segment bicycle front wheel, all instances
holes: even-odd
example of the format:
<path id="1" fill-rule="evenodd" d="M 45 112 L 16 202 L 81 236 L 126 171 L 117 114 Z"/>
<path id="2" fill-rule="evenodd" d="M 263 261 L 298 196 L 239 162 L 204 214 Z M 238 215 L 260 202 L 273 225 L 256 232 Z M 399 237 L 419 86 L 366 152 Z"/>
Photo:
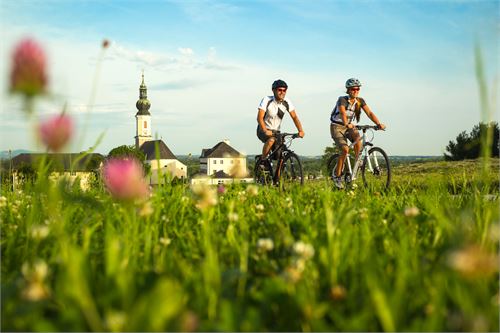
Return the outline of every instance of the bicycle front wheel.
<path id="1" fill-rule="evenodd" d="M 301 163 L 299 157 L 295 153 L 291 153 L 286 155 L 281 166 L 280 173 L 280 181 L 283 185 L 298 184 L 303 185 L 304 180 L 303 177 L 303 172 Z"/>
<path id="2" fill-rule="evenodd" d="M 338 167 L 339 162 L 340 154 L 333 154 L 328 161 L 327 165 L 328 171 L 328 176 L 332 179 L 337 176 L 336 175 L 336 171 Z M 340 174 L 341 177 L 344 178 L 346 173 L 346 160 L 344 160 Z M 351 157 L 349 155 L 346 159 Z"/>
<path id="3" fill-rule="evenodd" d="M 370 189 L 374 191 L 383 191 L 388 189 L 390 185 L 391 179 L 391 169 L 388 157 L 386 153 L 382 149 L 378 147 L 374 147 L 369 150 L 367 157 L 365 156 L 362 167 L 362 176 L 365 186 Z"/>
<path id="4" fill-rule="evenodd" d="M 271 166 L 269 161 L 267 159 L 263 164 L 260 157 L 256 160 L 254 171 L 254 180 L 256 184 L 261 184 L 263 185 L 272 184 L 272 166 Z"/>

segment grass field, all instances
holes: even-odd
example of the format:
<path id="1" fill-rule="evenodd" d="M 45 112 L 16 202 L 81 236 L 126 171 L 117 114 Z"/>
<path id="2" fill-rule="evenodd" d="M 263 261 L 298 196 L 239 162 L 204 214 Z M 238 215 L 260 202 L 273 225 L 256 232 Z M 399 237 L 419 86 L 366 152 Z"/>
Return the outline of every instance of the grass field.
<path id="1" fill-rule="evenodd" d="M 379 331 L 499 331 L 499 161 L 494 159 L 487 175 L 480 175 L 480 161 L 416 163 L 395 167 L 392 188 L 388 193 L 370 193 L 361 186 L 353 190 L 334 191 L 328 181 L 310 182 L 283 192 L 276 188 L 236 185 L 223 188 L 191 188 L 185 184 L 156 189 L 147 201 L 133 204 L 114 201 L 104 190 L 81 191 L 64 183 L 55 186 L 42 177 L 32 187 L 13 193 L 4 190 L 0 199 L 1 236 L 1 331 Z"/>

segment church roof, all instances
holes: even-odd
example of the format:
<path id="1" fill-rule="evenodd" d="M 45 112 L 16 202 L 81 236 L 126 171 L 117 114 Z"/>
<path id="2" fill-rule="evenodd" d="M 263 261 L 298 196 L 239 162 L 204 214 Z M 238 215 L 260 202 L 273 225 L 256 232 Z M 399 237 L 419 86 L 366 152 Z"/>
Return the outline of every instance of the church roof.
<path id="1" fill-rule="evenodd" d="M 77 159 L 82 155 L 78 153 L 52 153 L 48 154 L 38 153 L 24 153 L 17 156 L 12 159 L 12 168 L 17 169 L 24 165 L 35 165 L 41 161 L 44 155 L 46 158 L 46 163 L 50 164 L 50 169 L 56 171 L 91 171 L 97 169 L 104 159 L 103 155 L 96 153 L 89 154 L 79 160 Z"/>
<path id="2" fill-rule="evenodd" d="M 200 158 L 216 158 L 237 157 L 244 157 L 244 155 L 243 155 L 233 148 L 226 143 L 224 142 L 220 142 L 210 149 L 203 149 Z"/>
<path id="3" fill-rule="evenodd" d="M 146 155 L 146 160 L 153 160 L 157 159 L 156 152 L 156 145 L 158 145 L 159 157 L 159 159 L 177 159 L 176 157 L 162 140 L 155 140 L 151 141 L 147 141 L 143 143 L 139 149 Z"/>

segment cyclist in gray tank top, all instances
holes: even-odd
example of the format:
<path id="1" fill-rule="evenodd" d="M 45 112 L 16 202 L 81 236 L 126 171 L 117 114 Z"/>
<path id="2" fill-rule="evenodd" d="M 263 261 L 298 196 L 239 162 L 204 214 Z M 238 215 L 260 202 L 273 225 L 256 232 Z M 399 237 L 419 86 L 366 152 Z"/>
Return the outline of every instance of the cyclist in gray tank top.
<path id="1" fill-rule="evenodd" d="M 348 95 L 339 97 L 335 106 L 331 113 L 330 118 L 331 123 L 330 128 L 331 137 L 335 142 L 336 146 L 340 149 L 341 153 L 335 174 L 334 181 L 337 188 L 343 188 L 342 180 L 340 176 L 344 161 L 349 151 L 348 139 L 352 142 L 356 142 L 354 146 L 355 156 L 356 159 L 361 149 L 362 144 L 359 140 L 360 136 L 355 127 L 360 118 L 361 110 L 363 110 L 370 119 L 381 129 L 386 129 L 385 125 L 381 123 L 366 103 L 364 99 L 358 96 L 361 84 L 358 79 L 352 78 L 347 80 L 345 85 Z"/>

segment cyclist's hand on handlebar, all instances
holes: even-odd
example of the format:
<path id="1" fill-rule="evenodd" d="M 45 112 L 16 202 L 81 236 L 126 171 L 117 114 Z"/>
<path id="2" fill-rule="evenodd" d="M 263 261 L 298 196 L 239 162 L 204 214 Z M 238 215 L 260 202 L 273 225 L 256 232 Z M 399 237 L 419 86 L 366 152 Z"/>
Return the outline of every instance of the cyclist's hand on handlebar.
<path id="1" fill-rule="evenodd" d="M 348 123 L 346 127 L 349 129 L 354 129 L 355 127 L 355 125 L 351 123 L 349 123 L 349 125 Z"/>
<path id="2" fill-rule="evenodd" d="M 298 136 L 301 138 L 303 138 L 305 134 L 304 131 L 299 131 Z"/>
<path id="3" fill-rule="evenodd" d="M 384 124 L 381 123 L 377 125 L 379 130 L 385 130 L 386 127 L 385 124 Z"/>

